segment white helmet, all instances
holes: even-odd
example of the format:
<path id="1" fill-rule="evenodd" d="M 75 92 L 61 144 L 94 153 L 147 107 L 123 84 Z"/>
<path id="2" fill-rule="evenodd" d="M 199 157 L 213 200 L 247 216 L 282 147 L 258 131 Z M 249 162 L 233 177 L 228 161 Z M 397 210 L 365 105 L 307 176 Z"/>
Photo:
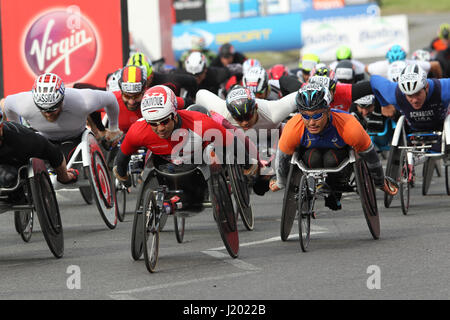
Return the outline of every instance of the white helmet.
<path id="1" fill-rule="evenodd" d="M 35 81 L 34 85 L 32 89 L 32 93 L 34 102 L 39 109 L 45 111 L 50 111 L 55 110 L 57 106 L 64 98 L 65 91 L 65 87 L 63 82 L 61 78 L 57 75 L 52 73 L 46 73 L 37 77 Z"/>
<path id="2" fill-rule="evenodd" d="M 406 66 L 407 65 L 405 61 L 403 60 L 399 60 L 390 64 L 388 70 L 387 75 L 388 73 L 388 79 L 393 82 L 398 82 L 398 79 L 401 73 Z"/>
<path id="3" fill-rule="evenodd" d="M 141 102 L 141 113 L 144 118 L 147 122 L 162 120 L 172 114 L 175 115 L 177 114 L 177 100 L 175 95 L 173 91 L 169 88 L 163 85 L 159 85 L 152 87 L 145 92 Z"/>
<path id="4" fill-rule="evenodd" d="M 194 74 L 192 75 L 197 75 L 201 73 L 205 70 L 206 66 L 206 57 L 200 52 L 192 52 L 187 58 L 185 61 L 185 70 L 189 73 Z"/>
<path id="5" fill-rule="evenodd" d="M 108 76 L 106 86 L 106 91 L 110 91 L 112 92 L 116 91 L 120 91 L 119 82 L 121 75 L 121 73 L 122 69 L 118 69 L 118 70 Z"/>
<path id="6" fill-rule="evenodd" d="M 431 60 L 431 56 L 430 52 L 427 51 L 422 49 L 417 49 L 419 50 L 414 51 L 412 55 L 412 59 L 414 60 L 425 61 L 429 61 Z"/>
<path id="7" fill-rule="evenodd" d="M 243 74 L 245 74 L 250 68 L 258 66 L 261 66 L 261 64 L 259 60 L 250 58 L 246 60 L 245 60 L 242 65 Z"/>
<path id="8" fill-rule="evenodd" d="M 427 74 L 418 64 L 412 64 L 405 67 L 401 73 L 399 77 L 398 84 L 401 91 L 406 95 L 410 95 L 414 94 L 418 92 L 422 89 L 426 87 L 427 83 Z"/>
<path id="9" fill-rule="evenodd" d="M 254 93 L 260 93 L 264 91 L 268 88 L 268 75 L 265 69 L 260 66 L 256 66 L 249 69 L 243 76 L 242 80 L 243 86 L 249 89 Z"/>
<path id="10" fill-rule="evenodd" d="M 367 95 L 353 102 L 356 104 L 363 107 L 368 107 L 374 104 L 375 102 L 375 97 L 372 93 L 371 95 Z"/>

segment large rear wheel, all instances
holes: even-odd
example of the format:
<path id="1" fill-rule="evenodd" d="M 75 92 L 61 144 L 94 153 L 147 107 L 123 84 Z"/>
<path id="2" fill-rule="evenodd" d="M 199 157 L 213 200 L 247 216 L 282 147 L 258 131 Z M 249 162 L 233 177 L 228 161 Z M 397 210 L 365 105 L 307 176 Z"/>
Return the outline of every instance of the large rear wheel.
<path id="1" fill-rule="evenodd" d="M 298 207 L 297 203 L 298 199 L 299 189 L 300 180 L 302 176 L 301 170 L 295 165 L 291 164 L 289 172 L 285 191 L 284 195 L 281 219 L 280 232 L 282 241 L 286 241 L 288 238 L 298 211 Z"/>
<path id="2" fill-rule="evenodd" d="M 385 175 L 390 177 L 396 181 L 398 181 L 399 177 L 400 163 L 400 155 L 401 151 L 398 147 L 392 146 L 391 145 L 391 149 L 389 151 Z M 389 208 L 392 202 L 393 198 L 393 196 L 389 195 L 386 192 L 384 195 L 384 204 L 385 208 Z"/>
<path id="3" fill-rule="evenodd" d="M 436 161 L 432 158 L 428 158 L 424 164 L 423 165 L 423 176 L 422 191 L 422 195 L 427 195 L 430 187 L 433 175 L 436 165 Z"/>

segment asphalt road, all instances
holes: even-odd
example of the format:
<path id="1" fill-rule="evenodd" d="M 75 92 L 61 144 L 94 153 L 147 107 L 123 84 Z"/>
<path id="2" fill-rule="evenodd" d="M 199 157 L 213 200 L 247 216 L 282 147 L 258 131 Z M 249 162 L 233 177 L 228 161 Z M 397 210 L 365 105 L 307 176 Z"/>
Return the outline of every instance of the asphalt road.
<path id="1" fill-rule="evenodd" d="M 129 212 L 126 221 L 113 230 L 107 229 L 94 206 L 86 206 L 78 191 L 58 191 L 58 199 L 62 214 L 65 242 L 65 255 L 61 260 L 54 259 L 46 245 L 37 222 L 31 242 L 25 245 L 14 230 L 13 215 L 8 213 L 0 215 L 0 299 L 101 299 L 198 300 L 215 299 L 238 300 L 349 299 L 450 299 L 450 265 L 450 197 L 445 194 L 444 179 L 435 177 L 428 197 L 420 194 L 420 177 L 413 192 L 410 213 L 406 217 L 401 214 L 399 200 L 395 199 L 391 208 L 385 209 L 382 204 L 382 194 L 378 191 L 382 233 L 379 240 L 372 239 L 363 216 L 359 199 L 354 193 L 343 198 L 343 211 L 333 212 L 323 207 L 323 201 L 318 201 L 318 218 L 313 221 L 313 233 L 309 253 L 302 253 L 297 239 L 297 224 L 293 229 L 291 241 L 283 242 L 279 239 L 280 217 L 283 193 L 269 193 L 264 197 L 253 196 L 252 200 L 255 217 L 255 230 L 251 232 L 245 230 L 240 221 L 240 254 L 238 259 L 231 259 L 224 248 L 210 209 L 187 220 L 185 240 L 183 244 L 177 244 L 170 219 L 161 235 L 160 258 L 155 274 L 148 274 L 143 260 L 135 262 L 130 257 L 130 243 L 134 194 L 129 197 Z M 450 13 L 446 14 L 411 18 L 410 22 L 414 35 L 411 39 L 411 48 L 418 48 L 428 43 L 440 23 L 450 21 Z"/>

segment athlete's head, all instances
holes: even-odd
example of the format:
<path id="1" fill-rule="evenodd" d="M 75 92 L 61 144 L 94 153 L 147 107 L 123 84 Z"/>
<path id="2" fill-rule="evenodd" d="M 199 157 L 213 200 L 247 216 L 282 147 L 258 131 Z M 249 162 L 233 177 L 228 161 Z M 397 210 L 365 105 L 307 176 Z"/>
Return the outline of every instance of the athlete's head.
<path id="1" fill-rule="evenodd" d="M 226 98 L 226 105 L 228 110 L 233 118 L 244 130 L 248 130 L 255 124 L 258 119 L 257 106 L 255 96 L 252 91 L 247 88 L 236 86 L 229 92 Z"/>
<path id="2" fill-rule="evenodd" d="M 342 60 L 336 65 L 335 72 L 335 76 L 337 81 L 343 83 L 354 83 L 356 82 L 355 69 L 352 62 L 349 60 Z"/>
<path id="3" fill-rule="evenodd" d="M 375 107 L 375 96 L 373 95 L 368 95 L 359 99 L 354 102 L 356 106 L 358 111 L 362 116 L 366 117 L 374 111 Z"/>
<path id="4" fill-rule="evenodd" d="M 307 53 L 302 56 L 302 57 L 299 63 L 299 68 L 301 69 L 303 78 L 302 81 L 307 82 L 309 78 L 311 70 L 312 71 L 318 62 L 319 63 L 320 63 L 320 59 L 318 55 L 311 53 Z"/>
<path id="5" fill-rule="evenodd" d="M 406 66 L 406 62 L 402 60 L 398 60 L 400 61 L 396 61 L 389 65 L 388 72 L 388 79 L 393 82 L 398 82 L 398 79 L 401 73 Z"/>
<path id="6" fill-rule="evenodd" d="M 428 91 L 428 87 L 427 76 L 426 72 L 417 64 L 412 64 L 405 67 L 401 73 L 399 77 L 398 84 L 400 91 L 405 94 L 407 101 L 411 104 L 414 109 L 420 109 L 423 105 L 426 99 Z"/>
<path id="7" fill-rule="evenodd" d="M 154 132 L 162 139 L 169 139 L 175 127 L 175 125 L 178 121 L 177 116 L 177 101 L 174 92 L 169 88 L 162 85 L 158 85 L 147 90 L 144 95 L 141 102 L 141 112 L 144 119 L 151 127 Z"/>
<path id="8" fill-rule="evenodd" d="M 285 76 L 289 74 L 289 70 L 285 65 L 281 64 L 276 64 L 268 71 L 269 79 L 274 80 L 278 80 L 283 76 Z"/>
<path id="9" fill-rule="evenodd" d="M 318 134 L 324 130 L 328 122 L 329 116 L 330 95 L 327 88 L 318 84 L 307 84 L 298 91 L 296 98 L 296 104 L 306 128 L 311 134 Z"/>
<path id="10" fill-rule="evenodd" d="M 63 103 L 65 94 L 65 88 L 64 84 L 62 80 L 58 75 L 51 73 L 46 73 L 37 77 L 35 81 L 34 85 L 32 89 L 32 93 L 33 99 L 35 104 L 42 114 L 48 121 L 53 122 L 57 119 L 62 110 Z"/>
<path id="11" fill-rule="evenodd" d="M 343 45 L 339 47 L 336 52 L 336 57 L 337 61 L 346 60 L 348 60 L 352 59 L 352 52 L 350 48 L 350 47 Z"/>
<path id="12" fill-rule="evenodd" d="M 250 68 L 248 72 L 244 74 L 242 80 L 243 86 L 251 90 L 255 94 L 256 98 L 266 99 L 269 93 L 268 75 L 264 68 L 260 66 Z"/>
<path id="13" fill-rule="evenodd" d="M 243 62 L 242 67 L 242 72 L 245 76 L 245 74 L 250 68 L 258 66 L 261 66 L 261 64 L 259 60 L 251 58 L 248 59 Z"/>
<path id="14" fill-rule="evenodd" d="M 130 111 L 134 111 L 138 109 L 144 93 L 147 88 L 147 79 L 146 70 L 144 67 L 134 66 L 127 66 L 122 69 L 121 74 L 119 81 L 119 87 L 121 91 L 123 101 L 125 105 Z"/>
<path id="15" fill-rule="evenodd" d="M 205 55 L 200 52 L 196 51 L 191 53 L 190 53 L 186 60 L 185 59 L 185 64 L 184 66 L 186 71 L 196 77 L 197 83 L 200 84 L 206 77 L 207 67 L 207 63 Z"/>

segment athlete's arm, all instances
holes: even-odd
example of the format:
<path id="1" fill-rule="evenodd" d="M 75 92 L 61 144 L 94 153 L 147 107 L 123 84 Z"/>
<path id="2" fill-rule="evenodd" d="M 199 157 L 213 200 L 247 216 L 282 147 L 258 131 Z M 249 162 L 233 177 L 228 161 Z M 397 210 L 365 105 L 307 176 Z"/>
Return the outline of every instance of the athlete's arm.
<path id="1" fill-rule="evenodd" d="M 268 101 L 260 99 L 256 99 L 258 106 L 262 107 L 266 105 L 268 107 L 263 110 L 268 113 L 271 120 L 274 124 L 280 123 L 288 117 L 291 113 L 296 112 L 297 108 L 295 101 L 295 98 L 298 92 L 294 92 L 279 100 Z"/>
<path id="2" fill-rule="evenodd" d="M 17 95 L 11 95 L 6 97 L 3 108 L 4 109 L 4 113 L 9 122 L 10 121 L 20 123 L 20 116 L 16 111 L 17 106 L 16 105 L 16 101 Z M 32 99 L 31 94 L 30 97 Z"/>
<path id="3" fill-rule="evenodd" d="M 117 100 L 115 96 L 112 92 L 103 91 L 97 90 L 83 89 L 79 91 L 83 98 L 85 102 L 85 107 L 89 114 L 100 109 L 104 108 L 107 114 L 109 122 L 109 131 L 118 131 L 119 129 L 118 125 L 119 107 Z"/>

